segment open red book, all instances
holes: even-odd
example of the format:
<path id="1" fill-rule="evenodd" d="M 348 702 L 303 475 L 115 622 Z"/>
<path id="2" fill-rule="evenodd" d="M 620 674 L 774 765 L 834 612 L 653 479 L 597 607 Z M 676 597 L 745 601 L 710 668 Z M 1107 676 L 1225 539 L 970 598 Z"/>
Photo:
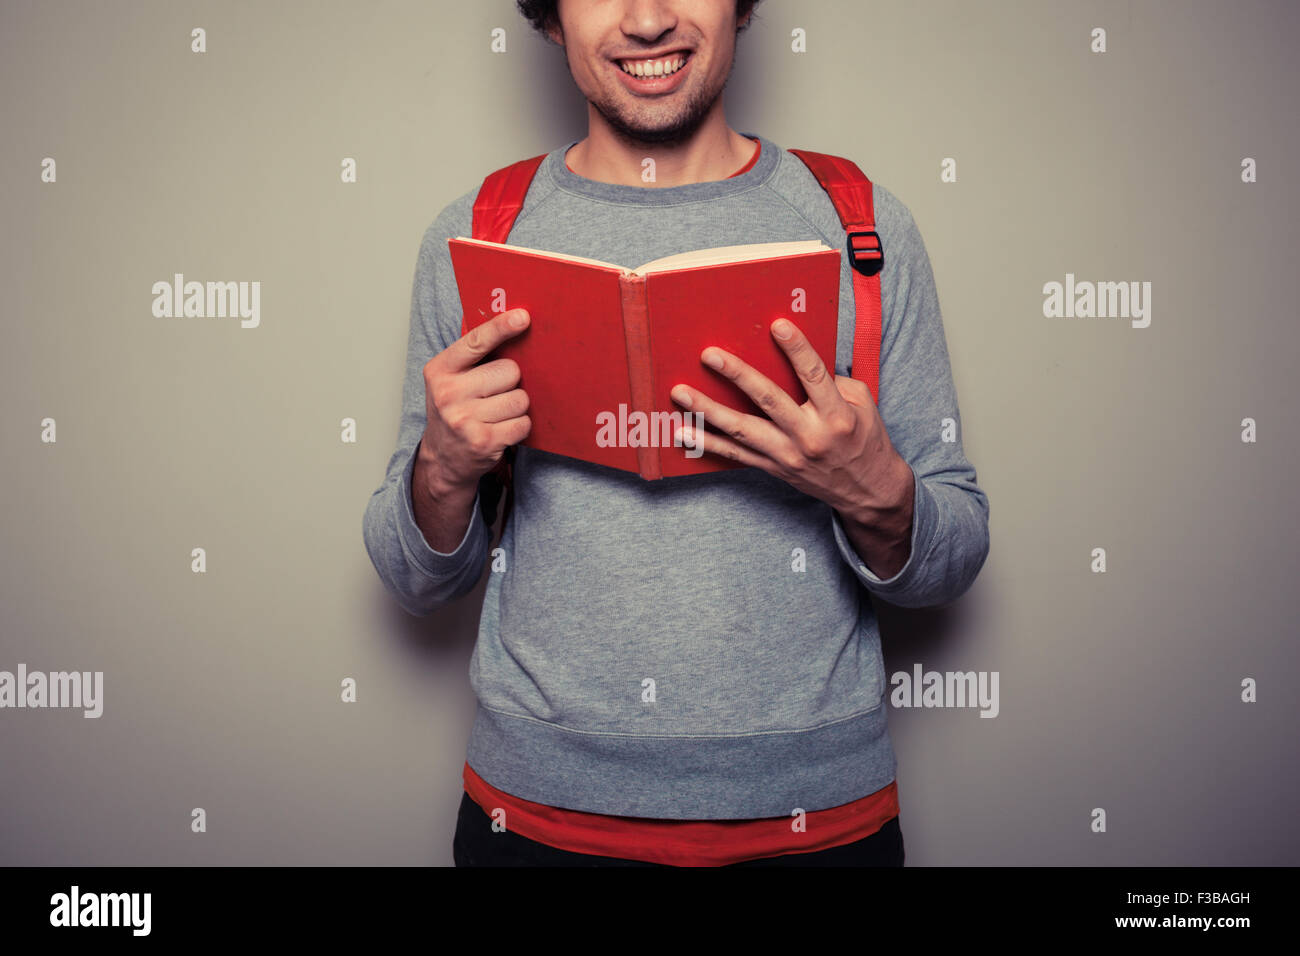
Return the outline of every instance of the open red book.
<path id="1" fill-rule="evenodd" d="M 674 385 L 685 384 L 741 412 L 767 417 L 738 386 L 701 362 L 700 353 L 713 345 L 739 356 L 786 391 L 800 405 L 808 399 L 789 361 L 769 331 L 777 317 L 786 317 L 803 331 L 830 371 L 835 367 L 841 252 L 815 240 L 716 247 L 660 258 L 634 269 L 592 259 L 461 237 L 448 240 L 463 310 L 462 335 L 501 312 L 522 307 L 530 313 L 530 328 L 491 352 L 484 361 L 512 357 L 522 369 L 519 386 L 529 394 L 532 429 L 523 445 L 658 479 L 742 467 L 731 460 L 673 440 L 677 427 L 686 424 L 702 431 L 715 429 L 670 398 Z"/>

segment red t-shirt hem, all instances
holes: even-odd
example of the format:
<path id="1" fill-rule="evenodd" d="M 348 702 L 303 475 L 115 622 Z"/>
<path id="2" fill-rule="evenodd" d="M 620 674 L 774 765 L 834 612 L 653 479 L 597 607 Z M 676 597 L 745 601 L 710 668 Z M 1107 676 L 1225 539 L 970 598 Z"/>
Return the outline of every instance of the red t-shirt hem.
<path id="1" fill-rule="evenodd" d="M 572 852 L 680 866 L 717 866 L 777 855 L 814 852 L 855 842 L 875 833 L 899 812 L 896 781 L 865 797 L 840 806 L 805 813 L 801 830 L 793 829 L 794 817 L 778 817 L 749 820 L 682 820 L 616 816 L 558 808 L 512 796 L 485 782 L 466 762 L 463 773 L 466 793 L 490 816 L 498 809 L 505 810 L 505 829 L 532 840 Z"/>

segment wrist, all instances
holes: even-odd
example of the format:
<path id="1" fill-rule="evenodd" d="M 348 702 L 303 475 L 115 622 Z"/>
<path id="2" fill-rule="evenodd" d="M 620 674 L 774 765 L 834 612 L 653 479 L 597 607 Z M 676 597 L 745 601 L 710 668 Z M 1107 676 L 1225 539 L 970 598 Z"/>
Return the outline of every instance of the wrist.
<path id="1" fill-rule="evenodd" d="M 413 492 L 435 500 L 453 501 L 459 497 L 466 497 L 468 488 L 468 496 L 471 500 L 477 489 L 477 481 L 468 483 L 457 479 L 446 472 L 438 458 L 422 439 L 418 446 L 412 480 Z"/>
<path id="2" fill-rule="evenodd" d="M 884 473 L 887 477 L 875 484 L 871 493 L 847 509 L 839 509 L 842 517 L 862 527 L 875 529 L 879 532 L 891 532 L 902 539 L 911 530 L 915 495 L 915 477 L 911 468 L 901 456 L 895 455 L 891 465 Z"/>

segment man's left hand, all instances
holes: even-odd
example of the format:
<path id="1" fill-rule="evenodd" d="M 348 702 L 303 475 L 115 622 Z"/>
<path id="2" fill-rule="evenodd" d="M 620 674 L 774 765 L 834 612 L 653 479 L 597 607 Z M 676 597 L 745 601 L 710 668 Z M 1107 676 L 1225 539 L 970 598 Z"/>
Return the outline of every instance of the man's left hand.
<path id="1" fill-rule="evenodd" d="M 882 514 L 895 515 L 906 509 L 909 524 L 914 481 L 909 465 L 894 449 L 866 384 L 856 379 L 831 374 L 804 334 L 788 319 L 777 319 L 771 326 L 772 334 L 787 356 L 809 399 L 800 406 L 781 388 L 738 357 L 716 346 L 704 349 L 701 360 L 740 387 L 771 420 L 735 410 L 682 383 L 673 388 L 671 397 L 689 411 L 702 413 L 705 420 L 728 437 L 686 427 L 677 431 L 683 441 L 746 465 L 756 467 L 831 505 L 849 520 L 865 525 L 874 525 Z"/>

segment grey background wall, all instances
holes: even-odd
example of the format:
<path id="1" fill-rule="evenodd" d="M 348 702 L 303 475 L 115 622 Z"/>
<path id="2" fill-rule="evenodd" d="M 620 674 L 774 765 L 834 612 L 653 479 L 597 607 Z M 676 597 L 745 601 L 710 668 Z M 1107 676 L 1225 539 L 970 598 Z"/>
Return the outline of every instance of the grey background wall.
<path id="1" fill-rule="evenodd" d="M 363 549 L 360 518 L 395 442 L 412 279 L 421 234 L 443 205 L 499 166 L 585 136 L 585 107 L 557 51 L 532 36 L 510 2 L 4 2 L 0 14 L 3 333 L 0 669 L 103 671 L 103 717 L 62 709 L 0 709 L 0 864 L 447 864 L 473 702 L 466 674 L 483 588 L 428 620 L 407 617 L 383 591 Z M 1295 266 L 1300 200 L 1295 183 L 1298 5 L 1287 2 L 762 2 L 726 94 L 731 124 L 783 144 L 848 155 L 912 209 L 934 264 L 970 458 L 991 502 L 991 555 L 972 591 L 949 609 L 883 612 L 887 670 L 998 671 L 1001 711 L 890 709 L 909 864 L 1300 864 L 1296 612 Z M 195 280 L 261 281 L 261 321 L 153 317 L 151 285 L 178 272 Z M 1151 282 L 1151 323 L 1043 317 L 1043 284 L 1078 280 Z M 339 181 L 344 157 L 358 160 L 358 183 Z M 492 28 L 507 30 L 507 53 L 489 52 Z M 192 28 L 206 29 L 207 53 L 190 53 Z M 340 681 L 357 680 L 358 702 L 340 702 Z M 207 811 L 207 833 L 191 833 L 192 808 Z M 807 31 L 807 53 L 790 52 L 792 29 Z M 1093 28 L 1106 28 L 1107 52 L 1091 53 Z M 206 548 L 207 572 L 191 571 L 192 548 Z M 1106 833 L 1089 829 L 1095 807 L 1107 809 Z M 1245 678 L 1258 680 L 1258 702 L 1241 701 Z M 340 440 L 342 419 L 356 419 L 356 443 Z M 1107 572 L 1090 570 L 1095 547 L 1107 549 Z M 41 182 L 44 158 L 57 161 L 57 183 Z M 57 420 L 57 442 L 40 440 L 45 417 Z M 957 182 L 940 181 L 944 158 L 956 160 Z M 1258 162 L 1258 182 L 1241 181 L 1245 158 Z M 1257 442 L 1242 442 L 1243 418 L 1257 421 Z"/>

